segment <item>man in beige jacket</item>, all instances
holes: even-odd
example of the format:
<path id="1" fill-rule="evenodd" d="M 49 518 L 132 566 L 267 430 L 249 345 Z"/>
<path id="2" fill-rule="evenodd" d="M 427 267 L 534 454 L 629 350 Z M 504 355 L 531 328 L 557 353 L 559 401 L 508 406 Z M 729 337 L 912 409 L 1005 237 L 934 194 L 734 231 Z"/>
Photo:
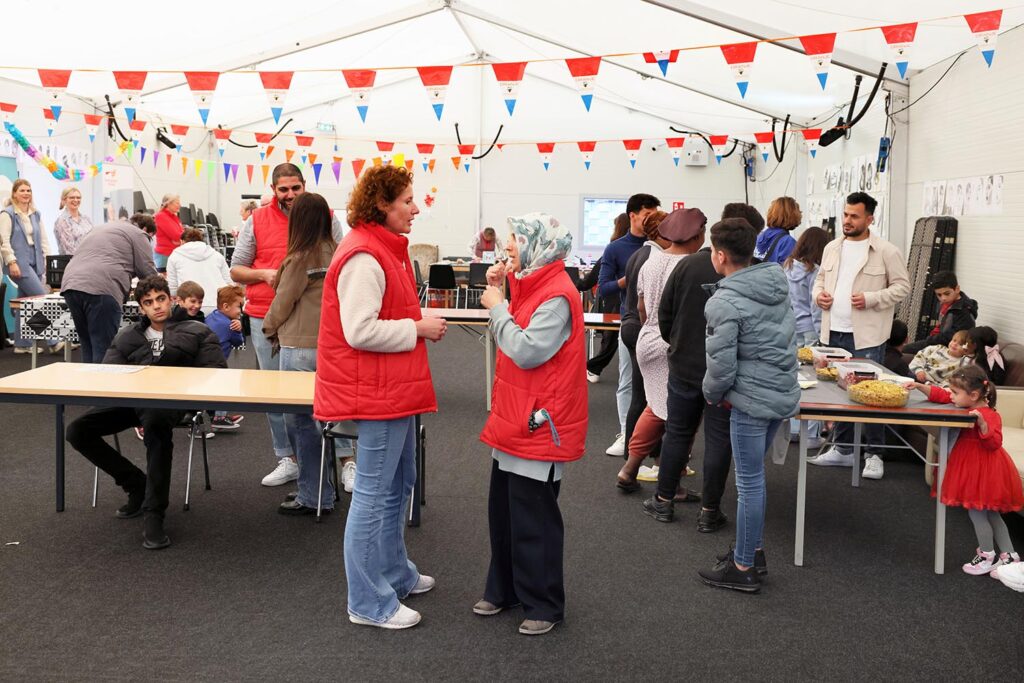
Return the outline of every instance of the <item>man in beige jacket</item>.
<path id="1" fill-rule="evenodd" d="M 843 348 L 858 358 L 865 358 L 882 364 L 886 342 L 890 334 L 895 308 L 910 292 L 909 276 L 901 253 L 895 246 L 870 231 L 877 201 L 864 192 L 855 192 L 847 197 L 843 218 L 843 235 L 826 246 L 813 289 L 813 298 L 822 310 L 821 341 L 829 346 Z M 884 428 L 880 425 L 866 425 L 864 431 L 866 443 L 863 477 L 880 480 L 885 472 L 880 454 L 884 441 Z M 854 467 L 852 446 L 835 446 L 808 462 L 816 465 Z M 850 444 L 853 440 L 854 428 L 853 423 L 841 423 L 836 426 L 837 442 Z"/>

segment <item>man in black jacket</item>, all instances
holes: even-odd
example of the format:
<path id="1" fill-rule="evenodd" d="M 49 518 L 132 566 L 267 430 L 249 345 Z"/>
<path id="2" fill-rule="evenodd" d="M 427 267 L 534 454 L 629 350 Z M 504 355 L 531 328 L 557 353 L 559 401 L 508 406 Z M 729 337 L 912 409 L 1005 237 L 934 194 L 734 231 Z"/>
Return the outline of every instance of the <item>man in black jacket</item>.
<path id="1" fill-rule="evenodd" d="M 128 494 L 128 502 L 116 511 L 119 518 L 132 518 L 144 514 L 144 548 L 161 549 L 171 544 L 164 530 L 164 517 L 168 502 L 173 445 L 172 430 L 185 414 L 179 410 L 110 407 L 91 409 L 68 426 L 67 438 L 71 445 L 95 465 L 111 476 Z M 155 275 L 142 279 L 136 287 L 135 296 L 145 317 L 132 326 L 120 329 L 102 361 L 107 364 L 224 368 L 226 364 L 217 336 L 202 323 L 187 321 L 177 322 L 169 320 L 172 302 L 166 279 Z M 147 471 L 143 472 L 104 441 L 102 437 L 140 426 L 144 428 L 144 442 L 147 454 Z"/>
<path id="2" fill-rule="evenodd" d="M 709 248 L 704 248 L 681 260 L 667 280 L 658 311 L 658 321 L 662 338 L 669 343 L 668 415 L 662 444 L 657 493 L 643 503 L 644 512 L 658 521 L 672 522 L 674 514 L 673 502 L 697 432 L 703 417 L 705 442 L 703 473 L 702 508 L 698 520 L 698 531 L 712 532 L 725 525 L 727 518 L 718 508 L 728 477 L 732 454 L 730 439 L 730 413 L 727 407 L 708 405 L 702 393 L 702 384 L 706 369 L 705 341 L 706 337 L 705 305 L 710 296 L 709 287 L 722 278 L 713 268 Z"/>
<path id="3" fill-rule="evenodd" d="M 948 346 L 956 332 L 973 328 L 978 314 L 978 303 L 961 291 L 955 274 L 951 271 L 940 271 L 933 276 L 932 288 L 940 305 L 940 322 L 925 339 L 906 344 L 903 349 L 903 353 L 912 355 L 928 346 L 935 345 Z"/>

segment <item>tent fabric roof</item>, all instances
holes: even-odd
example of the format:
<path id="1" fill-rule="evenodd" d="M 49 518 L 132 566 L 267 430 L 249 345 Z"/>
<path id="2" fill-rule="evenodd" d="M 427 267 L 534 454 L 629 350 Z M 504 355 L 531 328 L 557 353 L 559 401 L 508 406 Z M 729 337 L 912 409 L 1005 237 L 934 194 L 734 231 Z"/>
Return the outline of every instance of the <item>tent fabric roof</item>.
<path id="1" fill-rule="evenodd" d="M 47 27 L 39 31 L 7 32 L 4 66 L 113 70 L 252 70 L 222 75 L 212 101 L 208 126 L 271 132 L 276 130 L 257 70 L 297 70 L 284 107 L 289 130 L 313 130 L 318 122 L 335 123 L 340 138 L 452 141 L 456 121 L 465 142 L 490 141 L 500 124 L 504 143 L 667 136 L 669 123 L 691 130 L 749 136 L 790 113 L 798 126 L 837 111 L 850 98 L 855 72 L 833 64 L 823 91 L 807 56 L 770 43 L 759 45 L 746 98 L 742 98 L 719 49 L 684 51 L 666 74 L 637 55 L 605 58 L 596 81 L 594 104 L 588 114 L 562 59 L 586 55 L 649 51 L 749 41 L 752 34 L 774 37 L 803 35 L 954 16 L 921 24 L 908 58 L 913 72 L 976 44 L 960 14 L 994 9 L 989 2 L 862 0 L 858 3 L 761 1 L 693 2 L 686 0 L 523 0 L 513 3 L 490 0 L 381 0 L 371 3 L 307 0 L 292 19 L 277 2 L 215 3 L 181 0 L 171 5 L 135 6 L 129 28 L 111 29 L 110 16 L 88 5 L 40 1 L 20 4 L 20 25 Z M 512 117 L 507 111 L 491 68 L 482 65 L 454 69 L 441 121 L 437 120 L 414 69 L 379 71 L 366 122 L 361 122 L 339 70 L 533 60 L 554 60 L 529 64 Z M 152 73 L 138 108 L 140 117 L 154 122 L 202 125 L 193 99 L 180 73 Z M 874 69 L 892 57 L 878 30 L 839 34 L 835 49 Z M 74 71 L 68 93 L 101 102 L 105 93 L 119 99 L 110 71 Z M 1002 31 L 1024 22 L 1024 8 L 1004 10 Z M 0 69 L 0 76 L 37 84 L 35 71 Z M 40 34 L 45 44 L 74 46 L 69 50 L 39 50 Z M 87 111 L 84 104 L 67 100 L 68 111 Z M 866 76 L 863 94 L 874 81 Z M 888 76 L 899 78 L 891 65 Z"/>

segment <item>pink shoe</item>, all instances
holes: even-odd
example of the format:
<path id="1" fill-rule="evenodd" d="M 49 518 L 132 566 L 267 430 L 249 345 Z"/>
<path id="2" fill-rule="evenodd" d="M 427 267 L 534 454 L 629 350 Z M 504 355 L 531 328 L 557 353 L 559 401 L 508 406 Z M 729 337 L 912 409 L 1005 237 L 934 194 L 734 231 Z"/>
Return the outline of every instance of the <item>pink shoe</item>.
<path id="1" fill-rule="evenodd" d="M 963 565 L 963 571 L 971 575 L 977 575 L 988 574 L 996 565 L 996 554 L 994 551 L 988 552 L 983 552 L 978 547 L 976 556 L 968 563 Z"/>
<path id="2" fill-rule="evenodd" d="M 1021 562 L 1020 561 L 1020 556 L 1016 553 L 1005 553 L 1000 553 L 1000 554 L 989 574 L 990 578 L 998 579 L 998 569 L 1003 566 Z"/>

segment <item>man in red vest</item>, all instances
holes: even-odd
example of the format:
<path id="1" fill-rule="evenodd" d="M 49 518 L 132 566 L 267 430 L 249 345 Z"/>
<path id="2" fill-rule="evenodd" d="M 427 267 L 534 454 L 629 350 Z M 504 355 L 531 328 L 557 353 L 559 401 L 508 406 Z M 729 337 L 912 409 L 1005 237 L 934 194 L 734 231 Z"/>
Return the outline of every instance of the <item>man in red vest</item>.
<path id="1" fill-rule="evenodd" d="M 279 356 L 272 356 L 272 348 L 263 333 L 263 320 L 274 298 L 277 271 L 287 252 L 288 232 L 288 218 L 292 203 L 296 197 L 304 192 L 305 184 L 301 171 L 293 163 L 278 164 L 273 170 L 271 187 L 275 196 L 269 203 L 255 210 L 242 226 L 233 253 L 230 272 L 232 280 L 246 286 L 246 299 L 244 311 L 249 316 L 252 340 L 260 370 L 280 370 Z M 264 486 L 278 486 L 297 479 L 298 469 L 294 452 L 287 435 L 283 413 L 268 414 L 277 467 L 261 481 Z M 335 241 L 340 242 L 343 236 L 340 221 L 333 217 L 333 232 Z"/>

